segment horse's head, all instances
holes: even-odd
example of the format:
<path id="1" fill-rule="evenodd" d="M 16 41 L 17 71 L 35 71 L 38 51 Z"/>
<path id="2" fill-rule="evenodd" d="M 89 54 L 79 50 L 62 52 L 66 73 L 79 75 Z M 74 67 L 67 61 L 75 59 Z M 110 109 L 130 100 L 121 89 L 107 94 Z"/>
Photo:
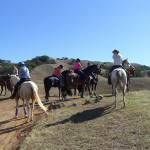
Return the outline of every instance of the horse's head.
<path id="1" fill-rule="evenodd" d="M 129 62 L 128 63 L 128 59 L 124 59 L 126 60 L 123 60 L 122 65 L 125 69 L 130 69 L 131 66 Z"/>
<path id="2" fill-rule="evenodd" d="M 134 66 L 131 65 L 128 61 L 128 59 L 124 59 L 126 60 L 123 60 L 122 65 L 125 69 L 131 72 L 131 75 L 132 73 L 134 77 L 134 74 L 135 70 Z"/>
<path id="3" fill-rule="evenodd" d="M 13 86 L 15 86 L 18 81 L 20 80 L 18 76 L 14 75 L 10 75 L 10 80 Z"/>
<path id="4" fill-rule="evenodd" d="M 86 74 L 91 74 L 93 72 L 99 75 L 100 75 L 101 71 L 100 66 L 99 68 L 97 64 L 94 64 L 90 66 L 85 69 L 84 68 L 84 72 L 88 73 Z"/>

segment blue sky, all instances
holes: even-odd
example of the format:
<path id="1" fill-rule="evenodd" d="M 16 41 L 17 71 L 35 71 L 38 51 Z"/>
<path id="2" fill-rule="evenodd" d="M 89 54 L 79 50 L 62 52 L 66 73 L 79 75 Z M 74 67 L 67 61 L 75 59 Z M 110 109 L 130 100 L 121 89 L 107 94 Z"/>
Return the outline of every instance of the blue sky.
<path id="1" fill-rule="evenodd" d="M 0 59 L 8 60 L 15 62 L 29 60 L 37 56 L 45 55 L 56 58 L 60 58 L 64 57 L 105 62 L 113 62 L 112 57 L 112 53 L 113 49 L 118 49 L 123 58 L 128 58 L 130 63 L 138 63 L 150 66 L 150 8 L 149 10 L 150 0 L 0 0 L 0 55 Z"/>

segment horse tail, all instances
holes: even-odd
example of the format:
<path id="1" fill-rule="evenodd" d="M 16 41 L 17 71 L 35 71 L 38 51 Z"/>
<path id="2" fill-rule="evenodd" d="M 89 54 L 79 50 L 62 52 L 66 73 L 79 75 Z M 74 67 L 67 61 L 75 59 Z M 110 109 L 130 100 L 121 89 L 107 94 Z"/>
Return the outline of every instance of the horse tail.
<path id="1" fill-rule="evenodd" d="M 42 110 L 44 110 L 46 112 L 48 110 L 42 103 L 40 99 L 36 90 L 33 90 L 34 96 Z"/>
<path id="2" fill-rule="evenodd" d="M 118 82 L 121 89 L 122 90 L 123 89 L 123 85 L 126 85 L 126 79 L 125 74 L 123 74 L 122 70 L 118 70 L 117 73 L 117 78 L 119 79 Z M 121 82 L 121 80 L 122 80 L 122 81 Z"/>

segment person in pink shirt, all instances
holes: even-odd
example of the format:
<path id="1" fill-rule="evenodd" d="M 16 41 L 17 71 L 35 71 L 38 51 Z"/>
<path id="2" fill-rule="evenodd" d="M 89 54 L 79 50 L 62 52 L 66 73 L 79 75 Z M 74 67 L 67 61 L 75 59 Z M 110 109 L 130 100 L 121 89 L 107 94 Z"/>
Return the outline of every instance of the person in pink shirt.
<path id="1" fill-rule="evenodd" d="M 81 59 L 77 58 L 73 66 L 74 73 L 78 74 L 80 79 L 83 81 L 85 80 L 85 79 L 84 75 L 82 71 L 83 68 L 80 62 L 80 60 Z"/>
<path id="2" fill-rule="evenodd" d="M 60 85 L 63 86 L 64 86 L 62 74 L 61 76 L 61 70 L 63 69 L 63 65 L 60 65 L 56 68 L 55 68 L 52 74 L 52 76 L 54 76 L 58 78 L 60 82 Z"/>

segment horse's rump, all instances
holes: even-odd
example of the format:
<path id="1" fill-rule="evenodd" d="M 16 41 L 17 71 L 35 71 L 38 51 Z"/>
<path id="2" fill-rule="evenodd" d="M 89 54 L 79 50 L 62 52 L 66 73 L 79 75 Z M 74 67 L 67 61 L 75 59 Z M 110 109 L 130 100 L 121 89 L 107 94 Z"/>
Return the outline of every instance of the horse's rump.
<path id="1" fill-rule="evenodd" d="M 46 84 L 50 85 L 54 87 L 58 87 L 60 85 L 60 81 L 58 77 L 54 76 L 49 76 L 45 78 L 44 79 L 44 84 Z"/>
<path id="2" fill-rule="evenodd" d="M 114 80 L 120 79 L 124 79 L 125 83 L 127 83 L 127 75 L 124 69 L 120 68 L 117 68 L 113 70 L 111 74 L 111 79 Z"/>
<path id="3" fill-rule="evenodd" d="M 80 79 L 78 74 L 74 73 L 69 73 L 71 74 L 68 74 L 66 78 L 67 80 L 67 84 L 73 86 L 75 86 L 83 83 L 82 82 Z"/>
<path id="4" fill-rule="evenodd" d="M 38 92 L 38 88 L 36 84 L 32 81 L 26 81 L 24 82 L 20 85 L 20 86 L 18 90 L 18 93 L 17 93 L 20 98 L 22 98 L 26 97 L 27 99 L 31 98 L 35 98 L 33 92 Z"/>

